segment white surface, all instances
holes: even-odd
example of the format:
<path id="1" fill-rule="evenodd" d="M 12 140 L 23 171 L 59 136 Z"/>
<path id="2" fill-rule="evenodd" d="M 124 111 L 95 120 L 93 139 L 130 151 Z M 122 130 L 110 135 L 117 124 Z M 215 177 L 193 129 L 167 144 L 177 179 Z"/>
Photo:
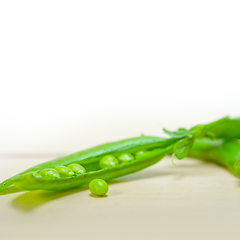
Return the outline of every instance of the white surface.
<path id="1" fill-rule="evenodd" d="M 197 160 L 189 159 L 175 161 L 177 165 L 171 165 L 171 157 L 167 157 L 159 163 L 141 172 L 126 176 L 112 182 L 108 196 L 103 198 L 95 198 L 90 196 L 88 190 L 76 190 L 65 193 L 55 193 L 40 191 L 14 193 L 6 195 L 0 195 L 0 225 L 1 239 L 7 240 L 54 239 L 103 239 L 108 240 L 112 239 L 121 240 L 144 239 L 189 240 L 196 239 L 214 240 L 239 239 L 239 219 L 240 203 L 239 180 L 223 169 L 212 164 L 203 163 Z M 24 158 L 0 158 L 0 181 L 35 164 L 52 158 L 53 156 L 38 157 L 34 156 L 35 160 Z"/>
<path id="2" fill-rule="evenodd" d="M 229 114 L 234 116 L 239 115 L 240 44 L 239 16 L 240 6 L 239 1 L 131 1 L 43 1 L 38 2 L 28 1 L 1 1 L 0 7 L 0 153 L 5 154 L 18 153 L 50 153 L 69 152 L 104 142 L 137 135 L 143 132 L 149 134 L 159 135 L 161 127 L 173 127 L 193 125 L 198 123 L 211 121 Z"/>

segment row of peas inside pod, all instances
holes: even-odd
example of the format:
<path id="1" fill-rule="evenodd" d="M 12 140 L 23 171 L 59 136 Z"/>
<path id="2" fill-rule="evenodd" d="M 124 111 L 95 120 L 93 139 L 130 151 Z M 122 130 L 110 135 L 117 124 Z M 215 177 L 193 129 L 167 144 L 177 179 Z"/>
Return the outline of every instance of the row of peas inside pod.
<path id="1" fill-rule="evenodd" d="M 31 177 L 37 178 L 48 179 L 57 179 L 63 177 L 73 177 L 73 176 L 86 173 L 86 169 L 81 165 L 76 163 L 74 163 L 67 166 L 58 166 L 54 168 L 47 168 L 42 170 L 38 173 L 39 172 L 30 172 L 26 177 L 31 179 Z M 101 158 L 99 162 L 99 167 L 102 169 L 106 168 L 113 167 L 119 164 L 126 163 L 135 159 L 144 154 L 148 153 L 148 151 L 146 151 L 142 150 L 135 153 L 134 155 L 130 153 L 122 153 L 116 157 L 112 155 L 107 155 Z M 90 191 L 93 195 L 100 196 L 105 196 L 108 191 L 108 186 L 106 182 L 104 180 L 100 179 L 95 179 L 90 182 L 89 187 Z"/>
<path id="2" fill-rule="evenodd" d="M 130 153 L 123 153 L 116 157 L 112 155 L 107 155 L 102 158 L 99 163 L 100 168 L 106 168 L 113 167 L 117 165 L 122 163 L 126 163 L 133 160 L 138 157 L 142 155 L 147 153 L 147 151 L 142 150 L 137 152 L 136 151 L 135 157 Z"/>
<path id="3" fill-rule="evenodd" d="M 54 168 L 49 168 L 41 170 L 38 174 L 45 179 L 51 179 L 63 177 L 68 177 L 73 176 L 77 174 L 82 174 L 86 172 L 85 168 L 78 164 L 74 163 L 67 166 L 68 167 L 64 166 L 58 166 Z"/>
<path id="4" fill-rule="evenodd" d="M 54 168 L 48 168 L 41 170 L 38 174 L 45 179 L 51 179 L 63 177 L 70 177 L 76 175 L 83 174 L 87 171 L 85 169 L 82 165 L 75 163 L 74 163 L 67 166 L 58 166 Z M 123 153 L 116 157 L 112 155 L 107 155 L 102 158 L 99 162 L 100 169 L 101 168 L 107 168 L 115 166 L 119 164 L 128 162 L 133 160 L 137 157 L 141 155 L 146 153 L 146 151 L 138 151 L 135 155 L 135 157 L 130 153 Z"/>

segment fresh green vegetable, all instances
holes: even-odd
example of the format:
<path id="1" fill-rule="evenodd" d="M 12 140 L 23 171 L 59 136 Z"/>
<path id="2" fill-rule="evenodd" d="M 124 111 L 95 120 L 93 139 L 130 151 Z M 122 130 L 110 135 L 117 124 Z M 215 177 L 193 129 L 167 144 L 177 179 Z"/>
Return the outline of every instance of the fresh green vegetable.
<path id="1" fill-rule="evenodd" d="M 208 134 L 206 134 L 205 137 L 209 134 L 209 135 L 213 134 L 211 135 L 215 138 L 222 138 L 230 140 L 231 139 L 240 139 L 240 118 L 236 118 L 232 119 L 228 118 L 224 118 L 226 119 L 225 121 L 223 120 L 216 124 L 209 124 L 207 131 L 208 131 Z"/>
<path id="2" fill-rule="evenodd" d="M 119 177 L 135 172 L 139 171 L 157 162 L 172 151 L 173 146 L 177 139 L 165 139 L 156 137 L 140 136 L 142 137 L 128 139 L 116 142 L 101 145 L 63 157 L 47 162 L 40 164 L 25 171 L 7 180 L 0 184 L 0 189 L 3 189 L 12 184 L 22 189 L 29 190 L 41 189 L 46 190 L 57 190 L 68 189 L 88 184 L 94 179 L 99 178 L 105 180 L 105 181 Z M 134 153 L 140 150 L 149 150 L 150 153 L 126 163 L 122 163 L 106 168 L 103 165 L 99 166 L 100 160 L 106 156 L 111 155 L 115 157 L 119 156 L 122 153 Z M 73 170 L 75 176 L 62 177 L 51 179 L 43 175 L 40 179 L 37 174 L 35 178 L 35 173 L 44 172 L 49 172 L 50 170 L 55 171 L 60 166 L 65 166 Z M 83 167 L 86 171 L 77 172 L 73 166 Z M 25 176 L 29 174 L 31 175 L 31 181 Z"/>
<path id="3" fill-rule="evenodd" d="M 118 159 L 121 163 L 126 162 L 133 160 L 134 160 L 134 156 L 130 153 L 123 153 L 119 155 L 118 158 Z"/>
<path id="4" fill-rule="evenodd" d="M 135 153 L 135 157 L 137 158 L 143 155 L 148 153 L 149 152 L 145 150 L 141 150 Z"/>
<path id="5" fill-rule="evenodd" d="M 173 138 L 179 138 L 183 137 L 196 138 L 206 137 L 213 138 L 236 139 L 240 139 L 240 118 L 231 119 L 228 117 L 226 117 L 204 125 L 197 125 L 193 127 L 189 130 L 187 130 L 183 128 L 179 128 L 178 131 L 172 132 L 165 129 L 163 129 L 166 134 Z"/>
<path id="6" fill-rule="evenodd" d="M 119 164 L 119 162 L 116 157 L 115 157 L 112 155 L 108 155 L 104 156 L 100 161 L 99 164 L 100 168 L 108 168 L 113 167 Z"/>
<path id="7" fill-rule="evenodd" d="M 57 170 L 49 168 L 47 168 L 42 170 L 38 173 L 43 177 L 41 178 L 48 179 L 55 179 L 60 178 L 60 175 Z"/>
<path id="8" fill-rule="evenodd" d="M 227 117 L 217 121 L 203 125 L 198 125 L 188 130 L 181 128 L 176 132 L 172 132 L 165 130 L 172 138 L 166 139 L 156 137 L 144 136 L 101 145 L 63 157 L 37 165 L 4 181 L 0 185 L 1 190 L 13 184 L 21 189 L 30 190 L 42 189 L 45 190 L 59 190 L 77 187 L 89 184 L 93 179 L 102 179 L 106 181 L 139 171 L 157 162 L 167 155 L 173 153 L 180 159 L 184 158 L 188 154 L 191 149 L 192 145 L 195 140 L 203 137 L 207 137 L 212 139 L 217 138 L 225 138 L 227 139 L 240 138 L 240 119 L 230 119 Z"/>
<path id="9" fill-rule="evenodd" d="M 179 128 L 178 130 L 179 131 L 171 132 L 165 129 L 163 129 L 165 133 L 166 133 L 173 138 L 177 138 L 179 139 L 176 143 L 174 149 L 174 155 L 180 160 L 187 156 L 189 152 L 191 149 L 193 142 L 197 139 L 203 138 L 216 139 L 222 138 L 223 139 L 240 139 L 240 118 L 231 119 L 228 117 L 226 117 L 204 125 L 197 125 L 193 127 L 189 130 L 183 128 Z"/>
<path id="10" fill-rule="evenodd" d="M 86 169 L 82 166 L 79 164 L 73 163 L 69 165 L 68 164 L 68 168 L 71 170 L 72 170 L 73 173 L 78 174 L 84 174 L 86 171 Z"/>
<path id="11" fill-rule="evenodd" d="M 106 195 L 106 194 L 108 191 L 108 185 L 105 180 L 99 179 L 95 179 L 91 181 L 89 185 L 90 192 L 94 195 L 98 196 L 102 196 Z"/>
<path id="12" fill-rule="evenodd" d="M 235 174 L 233 175 L 240 176 L 240 144 L 239 140 L 214 140 L 204 139 L 200 139 L 195 141 L 192 148 L 189 153 L 189 157 L 191 157 L 199 159 L 206 161 L 210 161 L 220 165 L 227 168 Z"/>
<path id="13" fill-rule="evenodd" d="M 74 173 L 71 168 L 63 166 L 57 166 L 59 167 L 55 167 L 55 170 L 59 173 L 61 177 L 69 177 L 74 175 Z"/>

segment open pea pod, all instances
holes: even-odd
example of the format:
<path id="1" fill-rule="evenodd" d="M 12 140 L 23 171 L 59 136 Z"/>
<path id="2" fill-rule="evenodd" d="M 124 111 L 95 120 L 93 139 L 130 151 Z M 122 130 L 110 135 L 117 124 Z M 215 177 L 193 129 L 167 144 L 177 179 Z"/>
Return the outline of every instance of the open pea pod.
<path id="1" fill-rule="evenodd" d="M 30 190 L 42 189 L 47 190 L 59 190 L 72 188 L 87 184 L 92 180 L 96 178 L 100 178 L 105 180 L 109 180 L 135 172 L 145 168 L 155 163 L 163 158 L 163 157 L 172 152 L 173 146 L 177 139 L 172 138 L 166 139 L 156 137 L 142 136 L 141 137 L 133 138 L 101 145 L 53 160 L 35 166 L 6 180 L 0 184 L 0 190 L 1 190 L 13 184 L 21 189 Z M 77 174 L 66 177 L 60 177 L 52 179 L 46 178 L 38 174 L 45 169 L 55 169 L 60 166 L 68 166 L 71 164 L 80 164 L 86 169 L 86 173 Z M 99 167 L 99 161 L 105 156 L 110 154 L 116 157 L 123 153 L 130 153 L 134 154 L 140 151 L 146 151 L 146 153 L 138 156 L 136 154 L 135 158 L 128 162 L 119 163 L 118 165 L 103 169 Z"/>
<path id="2" fill-rule="evenodd" d="M 180 129 L 176 132 L 164 131 L 172 137 L 168 139 L 148 136 L 138 137 L 101 145 L 82 151 L 50 161 L 35 166 L 6 180 L 0 184 L 0 191 L 13 184 L 18 187 L 27 190 L 34 190 L 38 189 L 51 190 L 59 190 L 72 188 L 87 184 L 93 179 L 98 178 L 108 180 L 123 176 L 131 173 L 139 171 L 161 160 L 164 156 L 173 152 L 180 159 L 184 158 L 190 151 L 195 140 L 202 137 L 219 138 L 231 139 L 236 138 L 240 138 L 240 118 L 236 119 L 231 119 L 227 117 L 211 123 L 203 125 L 198 125 L 188 130 L 184 129 Z M 110 158 L 112 162 L 110 167 L 105 168 L 106 163 L 100 164 L 101 159 L 106 157 Z M 121 154 L 120 163 L 116 159 Z M 78 168 L 83 171 L 76 171 L 75 168 Z"/>
<path id="3" fill-rule="evenodd" d="M 172 147 L 170 146 L 168 147 L 155 149 L 130 162 L 121 164 L 108 168 L 87 172 L 86 173 L 70 177 L 65 177 L 54 179 L 48 179 L 40 178 L 32 176 L 31 178 L 27 178 L 23 175 L 13 178 L 12 183 L 16 186 L 22 189 L 27 190 L 34 190 L 38 189 L 47 190 L 61 190 L 73 188 L 78 187 L 85 185 L 89 183 L 94 179 L 98 178 L 102 179 L 106 181 L 120 177 L 129 174 L 139 171 L 152 165 L 156 163 L 161 160 L 161 159 L 172 151 Z"/>

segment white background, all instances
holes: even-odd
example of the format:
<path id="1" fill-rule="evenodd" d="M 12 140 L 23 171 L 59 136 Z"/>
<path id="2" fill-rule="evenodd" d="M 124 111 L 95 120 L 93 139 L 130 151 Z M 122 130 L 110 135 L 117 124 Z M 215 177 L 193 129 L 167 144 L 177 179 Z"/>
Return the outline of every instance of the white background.
<path id="1" fill-rule="evenodd" d="M 186 127 L 200 123 L 205 123 L 227 115 L 240 116 L 239 82 L 240 77 L 240 1 L 170 1 L 130 1 L 60 1 L 0 1 L 0 154 L 57 154 L 68 153 L 105 142 L 136 136 L 141 133 L 162 136 L 162 127 L 173 129 L 182 126 Z"/>

